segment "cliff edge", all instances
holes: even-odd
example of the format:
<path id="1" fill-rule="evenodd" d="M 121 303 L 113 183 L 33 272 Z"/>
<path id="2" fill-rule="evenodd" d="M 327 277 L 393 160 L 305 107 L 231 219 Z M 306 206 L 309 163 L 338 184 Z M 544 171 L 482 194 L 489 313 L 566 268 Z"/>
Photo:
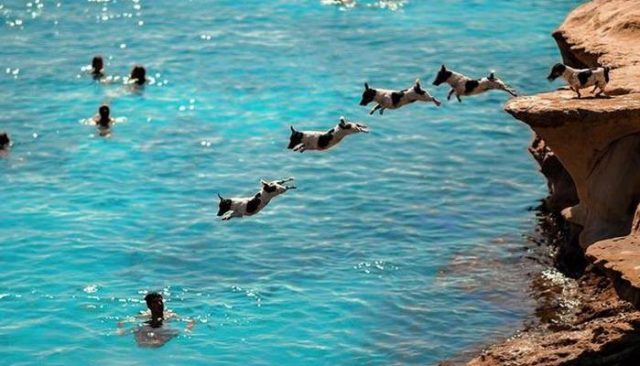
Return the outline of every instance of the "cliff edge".
<path id="1" fill-rule="evenodd" d="M 504 108 L 507 112 L 530 126 L 536 136 L 529 149 L 548 181 L 550 195 L 545 202 L 548 210 L 562 215 L 579 237 L 558 250 L 572 253 L 581 268 L 571 274 L 577 278 L 573 284 L 574 293 L 567 302 L 574 305 L 561 318 L 525 330 L 501 344 L 490 347 L 468 365 L 640 365 L 640 263 L 640 0 L 593 0 L 576 8 L 553 34 L 565 64 L 578 68 L 611 66 L 611 81 L 607 87 L 608 97 L 599 99 L 589 95 L 578 100 L 572 91 L 564 89 L 510 100 Z M 563 302 L 564 293 L 553 296 Z"/>
<path id="2" fill-rule="evenodd" d="M 574 10 L 557 31 L 553 33 L 565 63 L 575 67 L 594 67 L 605 65 L 612 67 L 611 81 L 607 87 L 610 98 L 585 97 L 578 100 L 572 91 L 563 90 L 514 99 L 507 103 L 505 110 L 516 118 L 528 124 L 556 156 L 573 180 L 577 194 L 577 204 L 566 208 L 563 213 L 568 220 L 582 227 L 580 242 L 583 249 L 599 240 L 628 234 L 635 210 L 640 200 L 640 2 L 636 0 L 596 0 L 583 5 Z"/>

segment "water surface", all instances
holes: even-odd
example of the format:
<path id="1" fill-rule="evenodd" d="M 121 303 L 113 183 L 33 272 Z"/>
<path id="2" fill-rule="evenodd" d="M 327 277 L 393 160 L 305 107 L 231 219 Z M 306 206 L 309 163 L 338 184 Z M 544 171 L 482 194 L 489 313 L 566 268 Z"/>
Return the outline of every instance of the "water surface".
<path id="1" fill-rule="evenodd" d="M 516 276 L 525 234 L 534 226 L 534 214 L 529 210 L 547 189 L 526 149 L 531 132 L 501 110 L 509 95 L 495 92 L 442 105 L 418 104 L 372 117 L 358 104 L 364 80 L 374 87 L 405 88 L 418 78 L 442 100 L 449 89 L 430 85 L 440 64 L 479 78 L 492 70 L 525 95 L 549 89 L 544 73 L 559 57 L 549 33 L 579 1 L 452 0 L 448 1 L 359 2 L 349 9 L 312 0 L 124 1 L 0 0 L 0 129 L 8 131 L 15 142 L 10 155 L 0 160 L 0 363 L 8 365 L 81 365 L 90 360 L 99 365 L 161 364 L 166 365 L 419 365 L 432 364 L 511 332 L 533 311 L 526 299 L 526 282 Z M 118 336 L 117 322 L 144 309 L 142 298 L 149 289 L 163 291 L 169 308 L 197 322 L 192 334 L 182 333 L 160 349 L 138 348 L 132 335 Z M 250 218 L 221 223 L 216 216 L 218 191 L 228 197 L 254 194 L 260 178 L 277 179 L 295 175 L 298 189 L 275 199 L 262 213 Z M 286 150 L 291 123 L 299 129 L 330 129 L 341 115 L 370 125 L 371 134 L 349 137 L 331 152 L 297 154 Z M 119 82 L 101 86 L 80 71 L 96 53 L 105 57 L 107 74 L 124 77 L 134 63 L 144 64 L 154 82 L 138 94 L 124 90 Z M 109 103 L 114 116 L 124 119 L 107 139 L 81 121 L 93 115 L 101 103 Z"/>

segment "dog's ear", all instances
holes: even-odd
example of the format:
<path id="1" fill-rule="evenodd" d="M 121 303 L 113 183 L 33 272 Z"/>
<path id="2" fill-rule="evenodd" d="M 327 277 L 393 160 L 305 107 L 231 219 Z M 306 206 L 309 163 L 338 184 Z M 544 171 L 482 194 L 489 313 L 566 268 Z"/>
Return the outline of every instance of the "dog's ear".
<path id="1" fill-rule="evenodd" d="M 494 80 L 495 78 L 495 72 L 493 71 L 491 71 L 488 77 L 489 80 Z"/>
<path id="2" fill-rule="evenodd" d="M 364 83 L 365 89 L 365 90 L 369 90 L 370 88 L 367 82 Z"/>
<path id="3" fill-rule="evenodd" d="M 291 132 L 294 133 L 296 132 L 295 128 L 291 125 L 290 126 Z"/>
<path id="4" fill-rule="evenodd" d="M 260 182 L 262 186 L 267 186 L 269 185 L 268 182 L 267 182 L 262 179 L 260 179 Z"/>
<path id="5" fill-rule="evenodd" d="M 441 69 L 442 71 L 446 71 L 446 66 L 443 64 L 442 63 Z"/>
<path id="6" fill-rule="evenodd" d="M 220 200 L 223 201 L 224 199 L 219 193 L 217 194 Z"/>
<path id="7" fill-rule="evenodd" d="M 345 117 L 343 116 L 341 116 L 339 121 L 339 125 L 341 126 L 345 126 L 347 122 Z"/>
<path id="8" fill-rule="evenodd" d="M 417 80 L 416 78 L 415 85 L 419 90 L 421 88 L 420 81 L 419 77 Z"/>

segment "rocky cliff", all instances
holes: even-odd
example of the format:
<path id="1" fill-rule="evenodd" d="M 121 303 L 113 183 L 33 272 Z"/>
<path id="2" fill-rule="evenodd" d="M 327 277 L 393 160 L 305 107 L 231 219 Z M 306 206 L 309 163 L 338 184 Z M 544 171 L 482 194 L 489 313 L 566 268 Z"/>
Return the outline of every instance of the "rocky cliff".
<path id="1" fill-rule="evenodd" d="M 640 211 L 636 213 L 640 200 L 640 0 L 594 0 L 576 8 L 553 34 L 565 64 L 578 68 L 608 66 L 612 68 L 607 98 L 584 97 L 578 100 L 572 91 L 563 90 L 512 99 L 505 107 L 506 111 L 532 128 L 536 136 L 529 150 L 540 165 L 541 171 L 548 180 L 550 195 L 546 202 L 547 208 L 561 214 L 580 235 L 575 241 L 564 243 L 564 249 L 583 270 L 576 271 L 575 294 L 569 301 L 579 304 L 562 319 L 529 329 L 502 344 L 491 347 L 469 365 L 640 365 L 640 275 Z"/>

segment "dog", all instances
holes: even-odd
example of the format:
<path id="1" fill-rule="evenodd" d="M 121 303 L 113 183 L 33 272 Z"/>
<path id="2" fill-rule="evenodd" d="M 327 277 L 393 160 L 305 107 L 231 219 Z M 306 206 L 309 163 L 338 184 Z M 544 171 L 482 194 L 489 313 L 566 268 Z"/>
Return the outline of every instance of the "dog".
<path id="1" fill-rule="evenodd" d="M 447 97 L 447 101 L 451 99 L 452 94 L 455 94 L 458 101 L 461 102 L 461 96 L 467 96 L 479 94 L 492 90 L 502 90 L 514 96 L 518 96 L 515 90 L 508 86 L 501 80 L 495 77 L 494 71 L 490 73 L 489 76 L 478 79 L 472 79 L 464 75 L 448 69 L 443 64 L 432 84 L 438 86 L 446 82 L 452 87 Z"/>
<path id="2" fill-rule="evenodd" d="M 408 104 L 418 101 L 429 102 L 433 102 L 436 106 L 440 106 L 441 102 L 426 91 L 422 89 L 419 79 L 415 83 L 412 87 L 404 90 L 398 91 L 370 88 L 367 82 L 364 83 L 365 88 L 360 103 L 361 106 L 365 106 L 374 101 L 378 104 L 369 112 L 370 116 L 379 110 L 380 115 L 382 115 L 385 109 L 396 109 Z"/>
<path id="3" fill-rule="evenodd" d="M 235 217 L 251 216 L 259 212 L 275 197 L 291 189 L 295 189 L 295 186 L 287 186 L 285 183 L 295 180 L 292 178 L 268 182 L 261 179 L 261 190 L 252 197 L 242 198 L 224 198 L 218 192 L 219 202 L 219 208 L 217 216 L 222 216 L 222 220 L 227 221 Z"/>
<path id="4" fill-rule="evenodd" d="M 327 150 L 336 145 L 346 136 L 357 133 L 369 133 L 368 126 L 359 123 L 349 122 L 344 117 L 340 117 L 339 123 L 333 128 L 326 132 L 316 131 L 298 131 L 292 126 L 290 126 L 291 132 L 290 140 L 288 148 L 301 153 L 307 150 Z"/>
<path id="5" fill-rule="evenodd" d="M 547 78 L 550 82 L 560 77 L 566 80 L 572 90 L 576 92 L 578 98 L 581 98 L 580 89 L 587 88 L 594 85 L 594 87 L 591 93 L 593 93 L 598 89 L 600 90 L 594 95 L 598 97 L 603 94 L 606 96 L 605 90 L 609 80 L 610 67 L 602 67 L 587 69 L 576 69 L 560 63 L 558 63 L 553 66 L 549 75 Z"/>

